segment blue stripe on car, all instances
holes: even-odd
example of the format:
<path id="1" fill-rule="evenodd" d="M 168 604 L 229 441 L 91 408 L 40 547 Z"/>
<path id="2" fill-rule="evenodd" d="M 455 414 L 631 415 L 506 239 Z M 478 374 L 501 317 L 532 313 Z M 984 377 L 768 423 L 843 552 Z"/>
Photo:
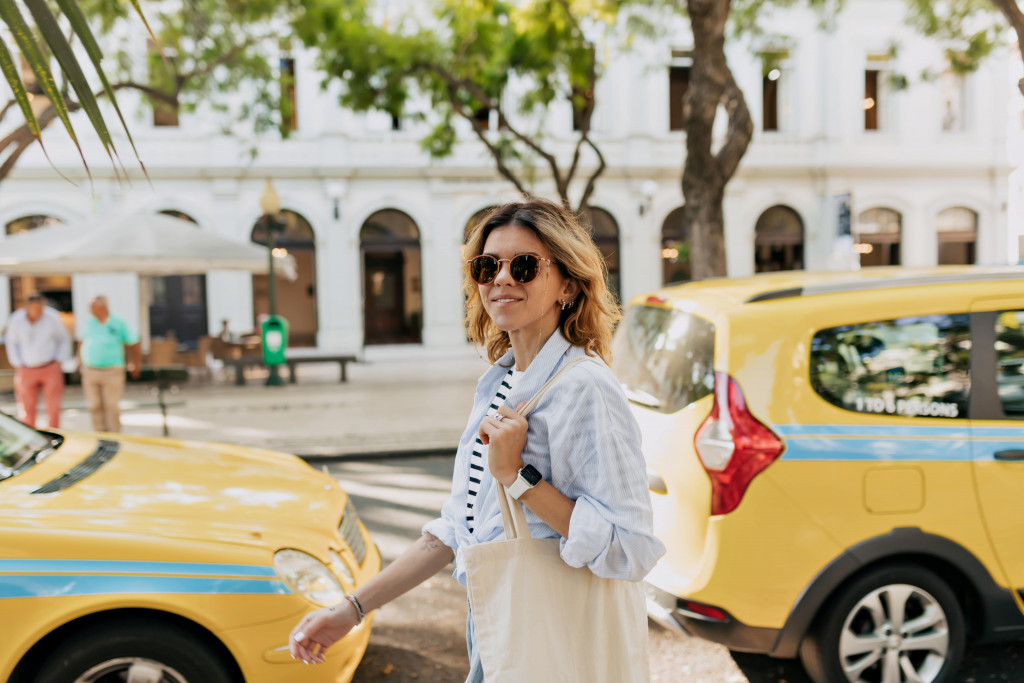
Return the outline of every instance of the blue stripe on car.
<path id="1" fill-rule="evenodd" d="M 271 578 L 277 577 L 273 567 L 262 565 L 168 562 L 90 560 L 45 559 L 0 559 L 0 572 L 67 573 L 136 574 L 154 574 L 208 576 L 262 577 Z"/>
<path id="2" fill-rule="evenodd" d="M 962 425 L 939 426 L 877 425 L 774 425 L 771 429 L 786 440 L 786 449 L 782 458 L 791 461 L 940 461 L 947 462 L 992 460 L 994 452 L 1005 449 L 1019 449 L 1024 441 L 1024 429 L 1007 427 L 969 427 Z"/>
<path id="3" fill-rule="evenodd" d="M 275 580 L 237 579 L 232 578 L 102 575 L 76 574 L 0 574 L 0 598 L 51 597 L 61 597 L 91 595 L 138 594 L 289 594 L 292 593 L 283 582 Z"/>

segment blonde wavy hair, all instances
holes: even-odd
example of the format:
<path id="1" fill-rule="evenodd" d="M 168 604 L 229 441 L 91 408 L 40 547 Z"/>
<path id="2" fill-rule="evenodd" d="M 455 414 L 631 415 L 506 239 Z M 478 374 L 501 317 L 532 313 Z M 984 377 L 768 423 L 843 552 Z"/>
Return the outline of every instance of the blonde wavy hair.
<path id="1" fill-rule="evenodd" d="M 485 215 L 469 234 L 465 250 L 467 260 L 482 254 L 487 238 L 493 230 L 510 225 L 531 229 L 551 253 L 563 277 L 577 282 L 580 290 L 573 305 L 560 312 L 560 329 L 570 343 L 584 348 L 589 355 L 597 355 L 607 363 L 611 363 L 611 337 L 622 313 L 607 285 L 607 267 L 589 232 L 570 211 L 559 204 L 545 199 L 530 198 L 496 207 Z M 511 346 L 508 333 L 497 328 L 485 312 L 477 284 L 471 278 L 467 264 L 464 270 L 464 287 L 467 298 L 466 327 L 470 340 L 487 349 L 488 358 L 493 365 Z"/>

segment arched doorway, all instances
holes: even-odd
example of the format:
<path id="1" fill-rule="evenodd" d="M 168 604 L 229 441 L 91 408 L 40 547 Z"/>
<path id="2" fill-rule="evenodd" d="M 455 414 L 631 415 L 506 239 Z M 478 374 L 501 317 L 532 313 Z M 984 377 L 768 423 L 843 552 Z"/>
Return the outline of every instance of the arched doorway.
<path id="1" fill-rule="evenodd" d="M 798 213 L 788 206 L 776 205 L 764 211 L 755 223 L 755 272 L 762 272 L 800 270 L 804 268 L 804 229 L 803 222 Z"/>
<path id="2" fill-rule="evenodd" d="M 938 243 L 938 265 L 967 265 L 975 263 L 976 257 L 976 247 L 978 228 L 978 214 L 970 209 L 962 207 L 951 207 L 940 212 L 937 216 L 936 224 Z"/>
<path id="3" fill-rule="evenodd" d="M 184 346 L 191 349 L 197 348 L 199 338 L 208 334 L 206 283 L 206 274 L 192 274 L 169 276 L 153 276 L 150 281 L 150 294 L 148 308 L 150 337 L 174 337 Z M 199 230 L 197 221 L 186 213 L 174 210 L 164 210 L 159 213 L 193 223 Z"/>
<path id="4" fill-rule="evenodd" d="M 674 282 L 684 282 L 692 279 L 692 272 L 690 258 L 689 228 L 686 224 L 684 218 L 684 206 L 673 210 L 664 220 L 661 231 L 662 284 L 668 284 Z"/>
<path id="5" fill-rule="evenodd" d="M 421 250 L 419 230 L 414 220 L 403 212 L 393 209 L 384 209 L 374 213 L 363 223 L 360 233 L 363 269 L 364 344 L 420 343 L 422 336 Z"/>
<path id="6" fill-rule="evenodd" d="M 594 242 L 604 258 L 608 269 L 608 285 L 617 300 L 619 300 L 621 279 L 620 265 L 619 228 L 615 219 L 608 211 L 597 207 L 590 207 L 586 213 L 586 217 L 589 221 Z"/>
<path id="7" fill-rule="evenodd" d="M 30 293 L 38 291 L 45 295 L 48 304 L 59 312 L 65 324 L 72 333 L 74 329 L 74 318 L 72 306 L 72 281 L 71 274 L 65 275 L 37 276 L 10 276 L 9 299 L 11 312 L 21 307 Z M 59 225 L 64 222 L 49 215 L 29 215 L 12 220 L 5 225 L 6 234 L 12 235 L 41 227 Z"/>
<path id="8" fill-rule="evenodd" d="M 284 208 L 277 216 L 284 224 L 283 231 L 276 236 L 276 247 L 293 256 L 296 266 L 297 278 L 292 282 L 276 275 L 276 312 L 286 319 L 289 325 L 289 346 L 316 346 L 318 325 L 316 287 L 315 234 L 311 225 L 302 215 Z M 253 293 L 254 315 L 258 327 L 263 318 L 269 314 L 269 284 L 267 275 L 253 275 Z M 251 241 L 261 245 L 267 245 L 266 225 L 258 221 L 251 231 Z"/>
<path id="9" fill-rule="evenodd" d="M 901 243 L 902 217 L 899 212 L 888 208 L 872 208 L 861 213 L 858 218 L 856 248 L 860 255 L 860 263 L 861 267 L 901 265 Z"/>

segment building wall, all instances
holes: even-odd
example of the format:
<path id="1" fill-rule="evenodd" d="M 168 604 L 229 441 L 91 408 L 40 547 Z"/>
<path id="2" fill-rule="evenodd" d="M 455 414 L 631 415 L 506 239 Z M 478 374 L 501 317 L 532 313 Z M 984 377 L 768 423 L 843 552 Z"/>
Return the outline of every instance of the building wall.
<path id="1" fill-rule="evenodd" d="M 765 209 L 782 204 L 798 212 L 804 226 L 804 262 L 808 270 L 854 267 L 857 257 L 838 251 L 836 195 L 850 193 L 854 217 L 870 207 L 889 207 L 903 214 L 903 264 L 934 265 L 937 257 L 936 214 L 947 207 L 964 206 L 978 213 L 978 262 L 1017 262 L 1017 236 L 1024 231 L 1024 184 L 1013 170 L 1021 158 L 1021 103 L 1016 87 L 1020 61 L 1005 50 L 965 81 L 963 131 L 942 130 L 942 84 L 914 80 L 906 90 L 887 93 L 884 130 L 864 131 L 864 69 L 896 39 L 902 48 L 889 65 L 894 73 L 919 74 L 923 69 L 942 70 L 939 49 L 902 27 L 903 5 L 899 0 L 870 0 L 849 4 L 831 34 L 819 30 L 817 16 L 801 10 L 781 11 L 765 17 L 763 38 L 729 45 L 729 59 L 755 120 L 755 136 L 735 178 L 728 186 L 724 205 L 729 275 L 740 276 L 754 272 L 754 226 Z M 363 287 L 360 231 L 370 214 L 388 208 L 403 211 L 415 221 L 420 233 L 420 261 L 404 273 L 407 313 L 422 303 L 422 344 L 429 346 L 464 345 L 461 247 L 465 223 L 480 209 L 517 198 L 513 187 L 496 175 L 483 148 L 466 129 L 450 160 L 427 160 L 418 145 L 428 123 L 391 130 L 390 116 L 339 110 L 336 85 L 322 91 L 309 54 L 298 54 L 299 128 L 289 140 L 261 140 L 256 160 L 248 159 L 248 141 L 218 135 L 199 119 L 184 116 L 179 129 L 155 129 L 137 121 L 132 129 L 152 180 L 123 185 L 112 178 L 96 145 L 87 145 L 97 196 L 92 198 L 88 180 L 75 188 L 58 178 L 37 149 L 26 154 L 13 177 L 0 186 L 0 223 L 30 214 L 49 214 L 66 221 L 118 212 L 176 210 L 190 214 L 203 229 L 245 242 L 260 213 L 259 198 L 266 178 L 272 178 L 284 207 L 304 215 L 315 232 L 317 346 L 346 351 L 363 346 Z M 672 50 L 688 48 L 688 32 L 681 24 L 677 41 L 638 45 L 629 53 L 609 56 L 598 92 L 594 136 L 609 164 L 591 203 L 610 212 L 619 226 L 623 299 L 661 285 L 661 226 L 670 212 L 682 205 L 681 176 L 686 133 L 669 131 L 668 66 Z M 206 276 L 209 330 L 218 330 L 224 318 L 235 331 L 254 328 L 252 279 L 242 273 L 212 272 Z M 116 312 L 139 325 L 140 283 L 134 275 L 74 276 L 74 308 L 84 313 L 92 293 L 107 293 Z M 783 45 L 789 54 L 781 65 L 780 131 L 761 132 L 762 63 L 753 53 Z M 571 111 L 552 112 L 550 141 L 565 159 L 571 154 Z M 76 154 L 57 132 L 49 132 L 48 148 L 57 165 L 80 178 Z M 644 180 L 658 184 L 653 197 L 643 196 Z M 6 318 L 9 297 L 0 294 L 0 321 Z M 537 192 L 551 194 L 541 170 Z"/>

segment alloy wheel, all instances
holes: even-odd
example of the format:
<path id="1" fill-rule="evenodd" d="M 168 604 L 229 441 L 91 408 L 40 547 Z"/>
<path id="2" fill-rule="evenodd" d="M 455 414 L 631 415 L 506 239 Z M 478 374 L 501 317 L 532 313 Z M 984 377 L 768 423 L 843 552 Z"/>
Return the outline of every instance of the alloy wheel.
<path id="1" fill-rule="evenodd" d="M 189 683 L 187 679 L 174 669 L 166 664 L 150 659 L 134 657 L 126 657 L 108 660 L 92 667 L 75 679 L 75 683 Z"/>
<path id="2" fill-rule="evenodd" d="M 877 588 L 858 601 L 849 613 L 841 630 L 838 651 L 843 672 L 850 683 L 930 683 L 936 679 L 945 664 L 950 649 L 950 637 L 946 614 L 937 600 L 921 587 L 904 584 L 893 584 Z"/>

